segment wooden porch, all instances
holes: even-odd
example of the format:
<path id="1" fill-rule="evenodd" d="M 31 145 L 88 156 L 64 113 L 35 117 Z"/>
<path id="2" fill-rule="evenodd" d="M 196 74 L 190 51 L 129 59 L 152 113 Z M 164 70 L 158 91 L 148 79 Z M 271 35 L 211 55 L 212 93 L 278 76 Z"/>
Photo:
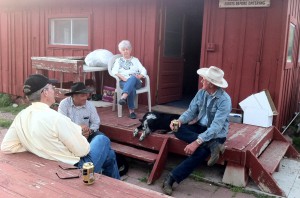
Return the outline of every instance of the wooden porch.
<path id="1" fill-rule="evenodd" d="M 67 166 L 64 164 L 40 158 L 30 153 L 26 152 L 20 154 L 6 155 L 0 152 L 0 164 L 2 183 L 0 192 L 7 197 L 17 197 L 36 196 L 40 197 L 44 195 L 66 197 L 70 196 L 79 197 L 125 197 L 161 197 L 165 196 L 160 193 L 145 189 L 139 187 L 125 182 L 114 180 L 102 175 L 96 175 L 97 180 L 93 186 L 88 186 L 84 185 L 81 178 L 64 180 L 57 177 L 56 172 L 62 177 L 79 176 L 80 170 L 63 170 L 57 165 Z M 281 160 L 285 156 L 288 158 L 298 158 L 299 154 L 281 134 L 275 127 L 264 128 L 242 124 L 231 123 L 228 138 L 225 144 L 226 148 L 224 155 L 220 158 L 219 163 L 226 166 L 222 181 L 225 183 L 237 186 L 246 186 L 250 176 L 253 180 L 262 191 L 282 196 L 286 195 L 285 193 L 275 180 L 272 174 L 277 171 Z M 100 130 L 106 134 L 112 140 L 112 146 L 117 152 L 133 158 L 141 160 L 153 165 L 151 172 L 148 178 L 148 184 L 150 184 L 160 177 L 165 165 L 168 153 L 172 153 L 180 155 L 184 155 L 183 148 L 187 144 L 177 139 L 173 134 L 162 134 L 154 133 L 147 137 L 144 141 L 140 142 L 137 137 L 133 137 L 132 133 L 134 128 L 140 124 L 138 119 L 132 120 L 127 117 L 127 108 L 124 108 L 122 118 L 117 118 L 117 112 L 113 112 L 111 107 L 102 107 L 97 109 L 101 119 L 101 125 Z M 139 119 L 147 112 L 147 107 L 140 105 L 136 113 Z M 5 133 L 5 130 L 0 132 L 0 142 Z"/>
<path id="2" fill-rule="evenodd" d="M 283 156 L 290 158 L 298 158 L 299 154 L 295 149 L 282 135 L 275 127 L 271 127 L 265 128 L 261 127 L 235 123 L 230 123 L 229 135 L 225 144 L 226 150 L 223 156 L 220 158 L 219 163 L 226 166 L 222 181 L 228 184 L 246 187 L 249 176 L 253 180 L 262 191 L 278 195 L 284 196 L 285 194 L 274 179 L 271 174 L 278 171 L 278 167 Z M 113 112 L 110 106 L 105 108 L 97 108 L 101 119 L 101 123 L 100 130 L 106 134 L 111 140 L 116 152 L 138 159 L 143 160 L 149 163 L 153 163 L 153 167 L 148 180 L 148 184 L 150 184 L 159 178 L 164 168 L 168 153 L 172 153 L 181 155 L 185 155 L 183 150 L 187 144 L 177 139 L 173 134 L 162 134 L 154 133 L 147 137 L 144 141 L 140 142 L 137 137 L 133 137 L 133 131 L 140 123 L 138 119 L 133 120 L 128 117 L 128 110 L 124 107 L 122 119 L 117 117 L 117 112 Z M 137 111 L 137 118 L 141 118 L 147 111 L 147 107 L 140 105 Z M 169 112 L 173 111 L 171 106 Z"/>
<path id="3" fill-rule="evenodd" d="M 28 152 L 7 155 L 1 152 L 0 153 L 0 197 L 14 198 L 17 197 L 92 197 L 109 197 L 120 198 L 127 197 L 136 198 L 145 197 L 149 198 L 166 197 L 170 197 L 160 193 L 147 189 L 102 175 L 98 174 L 95 174 L 95 183 L 89 186 L 89 185 L 84 184 L 80 169 L 66 170 L 62 168 L 73 168 L 73 166 L 68 165 L 54 161 L 44 159 Z M 0 141 L 1 143 L 6 132 L 6 128 L 0 131 Z M 62 179 L 60 178 L 75 177 L 71 179 Z"/>

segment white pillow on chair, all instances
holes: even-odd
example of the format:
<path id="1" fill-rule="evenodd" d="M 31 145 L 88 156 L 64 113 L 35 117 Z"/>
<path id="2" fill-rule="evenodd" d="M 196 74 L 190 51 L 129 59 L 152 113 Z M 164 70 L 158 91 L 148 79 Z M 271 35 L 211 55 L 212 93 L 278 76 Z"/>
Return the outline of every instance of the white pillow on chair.
<path id="1" fill-rule="evenodd" d="M 86 56 L 85 61 L 86 65 L 92 67 L 107 67 L 108 63 L 108 62 L 113 55 L 114 54 L 109 51 L 104 49 L 98 49 L 91 52 Z"/>

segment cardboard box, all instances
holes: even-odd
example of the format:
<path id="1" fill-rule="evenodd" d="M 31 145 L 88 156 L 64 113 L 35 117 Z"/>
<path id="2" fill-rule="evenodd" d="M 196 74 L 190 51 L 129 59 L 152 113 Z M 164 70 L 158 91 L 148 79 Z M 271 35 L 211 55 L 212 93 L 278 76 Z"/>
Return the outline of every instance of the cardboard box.
<path id="1" fill-rule="evenodd" d="M 267 127 L 272 126 L 273 118 L 274 115 L 278 115 L 278 113 L 276 109 L 273 101 L 268 90 L 264 90 L 264 91 L 254 94 L 251 95 L 239 103 L 240 106 L 244 112 L 243 123 L 246 124 L 254 125 L 258 126 Z"/>

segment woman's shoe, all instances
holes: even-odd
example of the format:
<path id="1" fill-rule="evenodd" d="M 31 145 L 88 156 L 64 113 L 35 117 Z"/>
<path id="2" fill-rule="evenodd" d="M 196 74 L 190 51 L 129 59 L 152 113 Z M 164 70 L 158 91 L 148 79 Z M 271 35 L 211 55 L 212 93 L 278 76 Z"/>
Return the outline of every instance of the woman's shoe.
<path id="1" fill-rule="evenodd" d="M 122 98 L 119 100 L 119 104 L 121 105 L 125 105 L 126 103 L 126 99 Z"/>
<path id="2" fill-rule="evenodd" d="M 136 114 L 133 112 L 129 114 L 129 117 L 132 119 L 136 119 Z"/>

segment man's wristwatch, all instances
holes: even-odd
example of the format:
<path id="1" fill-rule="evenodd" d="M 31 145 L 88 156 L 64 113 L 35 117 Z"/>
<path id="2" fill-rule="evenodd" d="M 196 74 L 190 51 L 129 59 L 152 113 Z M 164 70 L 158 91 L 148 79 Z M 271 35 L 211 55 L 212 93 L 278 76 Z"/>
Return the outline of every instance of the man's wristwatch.
<path id="1" fill-rule="evenodd" d="M 198 138 L 197 140 L 196 138 L 196 142 L 200 145 L 202 144 L 202 140 Z"/>

